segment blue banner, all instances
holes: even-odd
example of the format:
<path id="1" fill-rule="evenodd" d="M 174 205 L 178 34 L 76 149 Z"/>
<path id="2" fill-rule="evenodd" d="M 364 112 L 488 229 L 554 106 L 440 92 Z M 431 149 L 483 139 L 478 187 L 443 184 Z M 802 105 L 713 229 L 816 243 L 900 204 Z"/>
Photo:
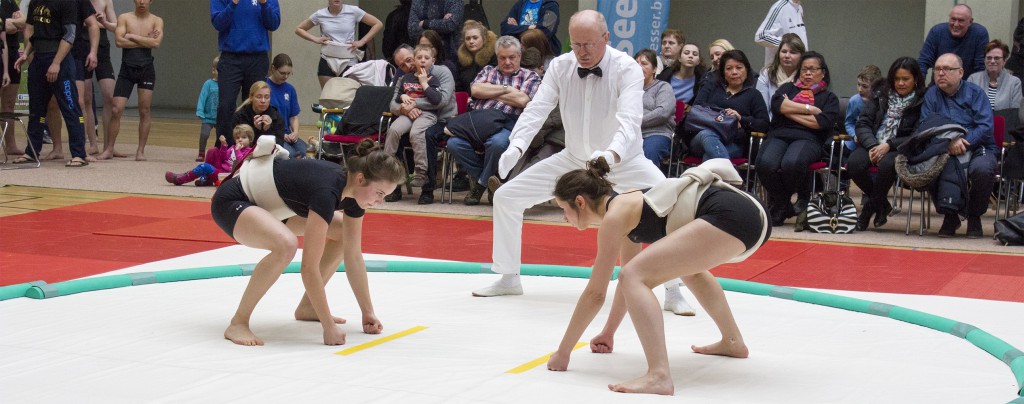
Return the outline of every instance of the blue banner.
<path id="1" fill-rule="evenodd" d="M 630 55 L 641 49 L 647 48 L 659 53 L 660 47 L 660 36 L 662 31 L 667 28 L 670 4 L 669 0 L 597 0 L 597 10 L 605 16 L 610 34 L 610 45 Z"/>

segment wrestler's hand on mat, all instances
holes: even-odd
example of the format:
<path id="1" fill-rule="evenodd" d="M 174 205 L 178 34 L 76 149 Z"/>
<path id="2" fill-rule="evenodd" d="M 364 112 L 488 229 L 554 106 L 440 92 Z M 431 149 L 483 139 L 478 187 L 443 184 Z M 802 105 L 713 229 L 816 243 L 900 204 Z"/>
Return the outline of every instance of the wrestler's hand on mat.
<path id="1" fill-rule="evenodd" d="M 334 324 L 332 324 L 324 328 L 323 334 L 324 338 L 324 345 L 341 345 L 345 344 L 346 340 L 346 334 L 341 328 Z"/>
<path id="2" fill-rule="evenodd" d="M 611 353 L 613 350 L 614 339 L 614 335 L 612 334 L 607 335 L 602 333 L 594 337 L 590 342 L 590 347 L 593 353 Z"/>
<path id="3" fill-rule="evenodd" d="M 509 146 L 502 154 L 499 159 L 498 166 L 498 172 L 500 178 L 506 178 L 511 170 L 522 156 L 524 152 L 516 146 Z"/>
<path id="4" fill-rule="evenodd" d="M 379 334 L 383 331 L 383 326 L 381 323 L 373 313 L 368 314 L 364 314 L 362 318 L 363 329 L 364 333 L 371 334 Z"/>
<path id="5" fill-rule="evenodd" d="M 569 354 L 564 355 L 556 351 L 550 357 L 547 366 L 548 370 L 555 371 L 566 371 L 569 360 Z"/>
<path id="6" fill-rule="evenodd" d="M 590 160 L 593 160 L 599 157 L 604 157 L 609 166 L 611 166 L 617 163 L 616 156 L 612 151 L 608 150 L 597 150 L 590 156 Z"/>

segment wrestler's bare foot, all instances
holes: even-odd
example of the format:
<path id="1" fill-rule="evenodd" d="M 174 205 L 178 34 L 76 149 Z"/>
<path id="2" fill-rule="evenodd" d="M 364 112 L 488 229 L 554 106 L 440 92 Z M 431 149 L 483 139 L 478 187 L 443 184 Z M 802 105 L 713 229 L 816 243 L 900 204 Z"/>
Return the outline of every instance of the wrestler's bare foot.
<path id="1" fill-rule="evenodd" d="M 42 158 L 45 160 L 64 160 L 65 158 L 61 151 L 52 151 Z"/>
<path id="2" fill-rule="evenodd" d="M 86 161 L 90 162 L 94 162 L 99 161 L 95 157 L 87 155 L 85 158 Z"/>
<path id="3" fill-rule="evenodd" d="M 111 155 L 115 158 L 125 158 L 129 157 L 129 155 L 115 151 Z"/>
<path id="4" fill-rule="evenodd" d="M 143 153 L 142 152 L 138 152 L 135 156 L 135 160 L 138 161 L 146 161 L 146 159 Z"/>
<path id="5" fill-rule="evenodd" d="M 231 324 L 226 330 L 224 334 L 225 339 L 230 340 L 236 344 L 246 346 L 260 346 L 264 345 L 263 340 L 255 336 L 246 324 Z"/>
<path id="6" fill-rule="evenodd" d="M 116 153 L 109 151 L 106 150 L 96 156 L 95 158 L 99 160 L 106 160 L 110 159 L 116 155 Z"/>
<path id="7" fill-rule="evenodd" d="M 346 334 L 341 328 L 336 325 L 329 327 L 325 328 L 323 333 L 325 345 L 341 345 L 345 344 L 346 340 Z"/>
<path id="8" fill-rule="evenodd" d="M 649 372 L 647 374 L 639 378 L 619 384 L 612 385 L 608 385 L 609 389 L 616 392 L 649 394 L 670 395 L 674 395 L 674 386 L 670 377 L 666 374 L 660 374 L 656 375 Z"/>
<path id="9" fill-rule="evenodd" d="M 723 340 L 720 341 L 713 344 L 698 347 L 692 344 L 691 348 L 694 352 L 707 355 L 713 355 L 726 356 L 738 358 L 747 358 L 749 355 L 749 351 L 742 340 L 738 341 L 734 340 Z"/>
<path id="10" fill-rule="evenodd" d="M 311 306 L 299 306 L 295 311 L 294 315 L 296 320 L 303 321 L 311 321 L 318 322 L 319 320 L 315 312 Z M 335 324 L 344 324 L 348 321 L 342 317 L 332 316 Z"/>
<path id="11" fill-rule="evenodd" d="M 94 155 L 99 153 L 98 147 L 94 145 L 87 147 L 87 154 L 90 155 Z"/>
<path id="12" fill-rule="evenodd" d="M 19 156 L 25 154 L 23 150 L 19 149 L 10 149 L 5 151 L 6 156 L 7 155 L 12 155 Z"/>

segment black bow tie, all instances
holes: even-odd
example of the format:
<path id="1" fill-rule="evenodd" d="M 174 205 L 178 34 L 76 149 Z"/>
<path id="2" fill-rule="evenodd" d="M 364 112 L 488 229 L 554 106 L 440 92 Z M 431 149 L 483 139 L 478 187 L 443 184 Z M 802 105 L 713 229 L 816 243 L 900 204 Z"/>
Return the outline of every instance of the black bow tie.
<path id="1" fill-rule="evenodd" d="M 598 77 L 602 77 L 602 71 L 600 67 L 595 67 L 590 69 L 578 67 L 577 72 L 580 78 L 585 78 L 589 75 L 592 74 Z"/>

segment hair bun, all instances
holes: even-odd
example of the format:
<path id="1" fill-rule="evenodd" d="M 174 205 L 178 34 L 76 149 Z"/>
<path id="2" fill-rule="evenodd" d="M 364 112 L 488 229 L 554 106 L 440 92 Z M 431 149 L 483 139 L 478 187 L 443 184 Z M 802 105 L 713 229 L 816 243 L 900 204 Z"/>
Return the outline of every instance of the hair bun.
<path id="1" fill-rule="evenodd" d="M 587 162 L 587 171 L 592 175 L 598 178 L 602 178 L 606 177 L 610 170 L 610 167 L 604 156 L 600 156 Z"/>
<path id="2" fill-rule="evenodd" d="M 379 143 L 371 139 L 363 139 L 356 145 L 355 153 L 357 156 L 364 157 L 375 151 L 384 149 Z"/>

